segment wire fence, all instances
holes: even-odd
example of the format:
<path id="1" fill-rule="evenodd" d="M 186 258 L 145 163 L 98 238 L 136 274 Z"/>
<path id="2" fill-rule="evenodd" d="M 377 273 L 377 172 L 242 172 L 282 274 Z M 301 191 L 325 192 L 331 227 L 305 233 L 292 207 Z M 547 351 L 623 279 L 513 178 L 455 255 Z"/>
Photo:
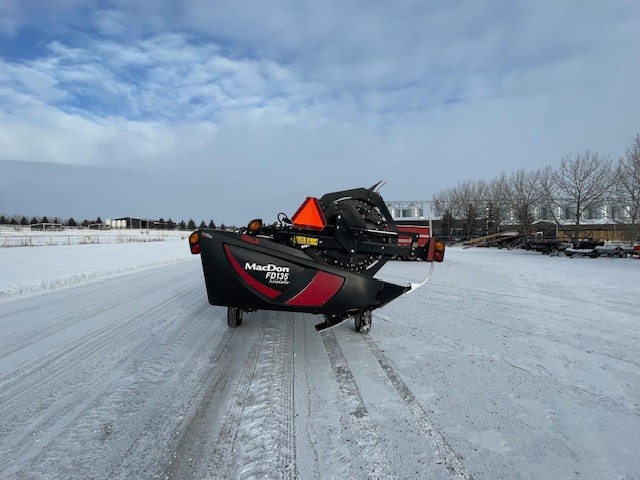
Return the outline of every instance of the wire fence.
<path id="1" fill-rule="evenodd" d="M 0 231 L 0 248 L 7 247 L 47 246 L 89 244 L 128 243 L 149 242 L 183 240 L 187 238 L 190 232 L 177 230 L 137 230 L 133 229 L 111 230 L 100 230 L 74 229 L 35 231 L 27 227 L 1 226 Z"/>

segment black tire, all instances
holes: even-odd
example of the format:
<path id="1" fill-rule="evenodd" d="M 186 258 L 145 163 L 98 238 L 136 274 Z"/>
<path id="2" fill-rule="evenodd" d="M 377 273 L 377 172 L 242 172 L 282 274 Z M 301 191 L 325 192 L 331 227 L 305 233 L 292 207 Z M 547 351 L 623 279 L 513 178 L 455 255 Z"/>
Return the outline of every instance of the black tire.
<path id="1" fill-rule="evenodd" d="M 363 334 L 368 334 L 371 328 L 372 320 L 372 312 L 370 310 L 360 313 L 354 317 L 355 327 L 356 332 Z"/>
<path id="2" fill-rule="evenodd" d="M 242 322 L 243 310 L 239 308 L 233 307 L 228 307 L 227 323 L 230 328 L 236 328 L 240 326 Z"/>

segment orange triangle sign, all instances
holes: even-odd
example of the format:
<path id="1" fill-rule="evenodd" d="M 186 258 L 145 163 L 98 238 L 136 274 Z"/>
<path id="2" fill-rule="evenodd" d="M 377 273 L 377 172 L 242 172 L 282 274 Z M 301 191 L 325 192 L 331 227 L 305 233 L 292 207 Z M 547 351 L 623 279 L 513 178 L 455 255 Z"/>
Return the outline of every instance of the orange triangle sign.
<path id="1" fill-rule="evenodd" d="M 293 216 L 292 221 L 293 225 L 298 228 L 303 228 L 315 230 L 323 230 L 326 225 L 326 221 L 320 205 L 318 199 L 313 197 L 308 197 L 305 201 Z"/>

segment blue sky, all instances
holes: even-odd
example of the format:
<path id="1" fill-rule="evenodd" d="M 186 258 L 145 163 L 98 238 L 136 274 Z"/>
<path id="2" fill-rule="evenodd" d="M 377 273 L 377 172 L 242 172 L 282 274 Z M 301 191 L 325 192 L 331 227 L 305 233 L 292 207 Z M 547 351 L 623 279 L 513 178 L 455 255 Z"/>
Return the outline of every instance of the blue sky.
<path id="1" fill-rule="evenodd" d="M 280 210 L 292 214 L 306 196 L 387 181 L 382 193 L 387 200 L 427 199 L 439 191 L 469 179 L 492 179 L 501 172 L 556 165 L 564 155 L 591 150 L 618 159 L 640 129 L 640 54 L 640 4 L 636 1 L 586 1 L 486 2 L 258 1 L 56 0 L 1 0 L 0 5 L 0 213 L 88 218 L 134 216 L 205 220 L 241 224 L 256 216 L 271 222 Z"/>

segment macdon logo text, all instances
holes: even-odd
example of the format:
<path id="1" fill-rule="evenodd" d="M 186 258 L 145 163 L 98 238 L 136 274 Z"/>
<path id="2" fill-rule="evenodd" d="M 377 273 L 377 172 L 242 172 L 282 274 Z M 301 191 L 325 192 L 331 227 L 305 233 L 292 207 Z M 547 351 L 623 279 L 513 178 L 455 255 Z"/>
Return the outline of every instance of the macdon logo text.
<path id="1" fill-rule="evenodd" d="M 280 272 L 282 273 L 290 271 L 289 267 L 278 266 L 274 264 L 261 265 L 256 263 L 252 263 L 246 262 L 245 266 L 245 270 L 250 271 L 274 272 Z"/>
<path id="2" fill-rule="evenodd" d="M 266 265 L 262 265 L 255 263 L 245 262 L 245 270 L 250 271 L 254 271 L 265 272 L 265 279 L 271 284 L 287 285 L 290 283 L 289 278 L 289 274 L 290 268 L 276 265 L 271 263 Z"/>

